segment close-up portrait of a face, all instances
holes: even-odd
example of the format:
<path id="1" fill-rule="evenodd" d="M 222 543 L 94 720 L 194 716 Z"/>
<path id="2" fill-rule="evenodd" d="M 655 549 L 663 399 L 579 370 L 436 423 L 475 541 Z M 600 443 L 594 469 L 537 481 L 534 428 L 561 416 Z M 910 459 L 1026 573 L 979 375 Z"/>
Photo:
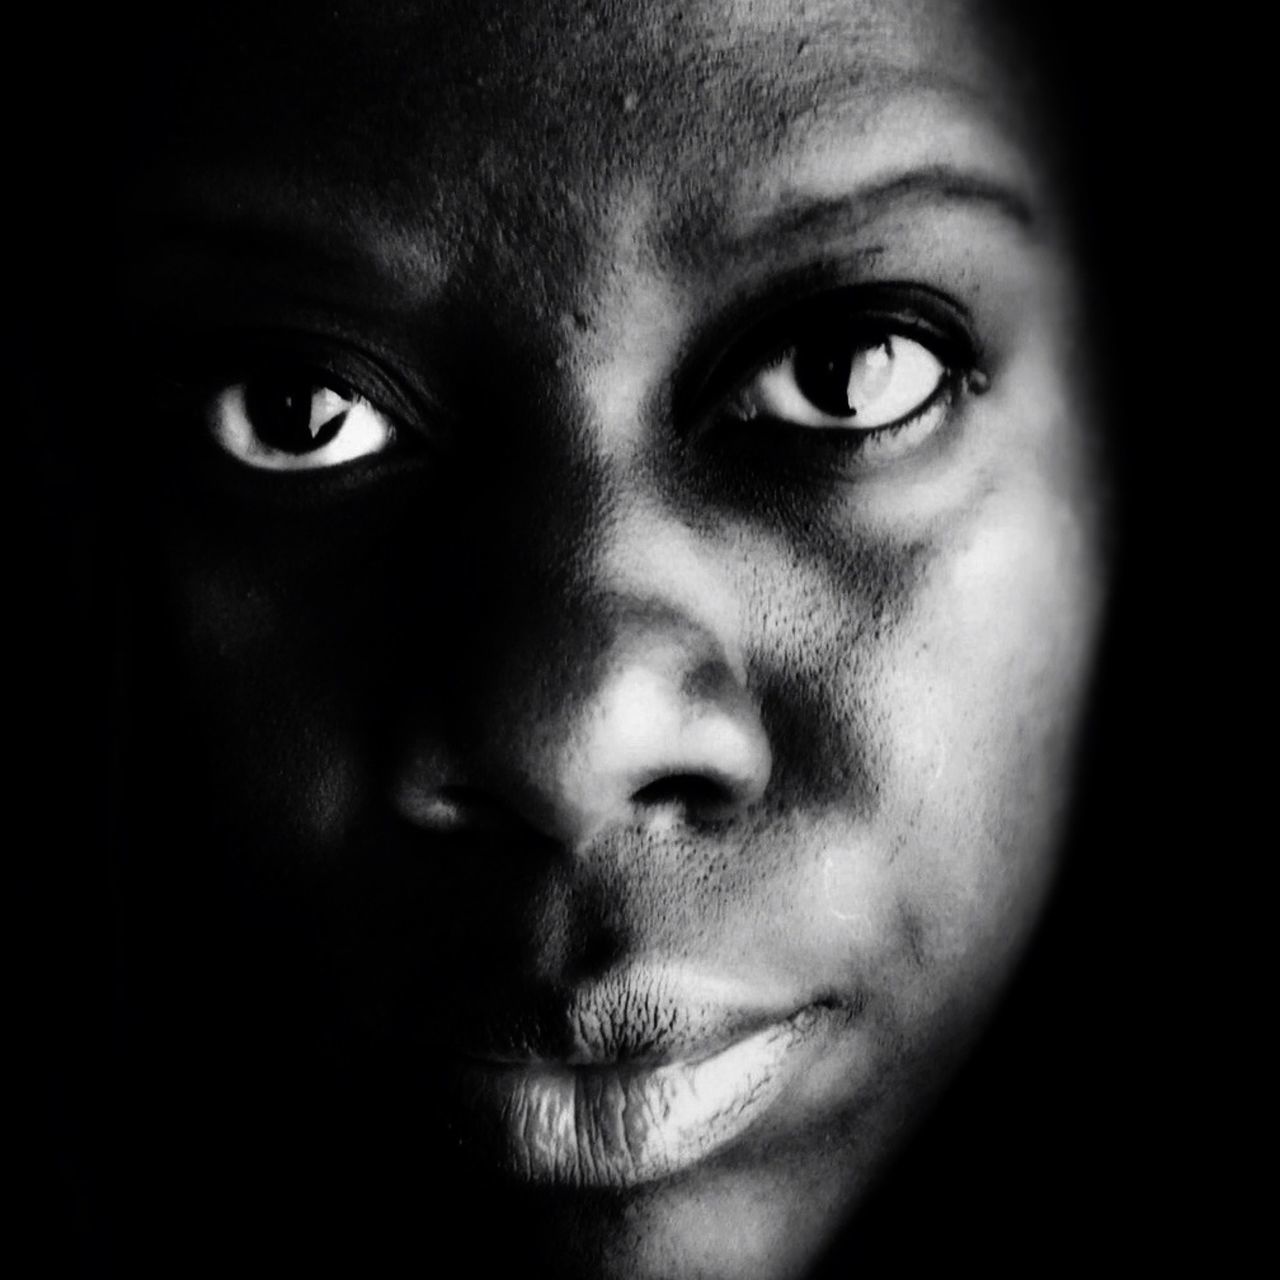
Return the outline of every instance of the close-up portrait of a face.
<path id="1" fill-rule="evenodd" d="M 1054 22 L 1072 7 L 952 0 L 292 0 L 189 8 L 139 21 L 111 87 L 110 184 L 94 194 L 111 285 L 92 307 L 114 371 L 77 419 L 86 490 L 96 492 L 97 696 L 84 720 L 105 726 L 94 781 L 108 943 L 86 964 L 110 990 L 94 1050 L 92 1125 L 65 1138 L 75 1226 L 128 1275 L 547 1276 L 633 1280 L 916 1274 L 945 1260 L 1019 1259 L 1024 1229 L 1048 1258 L 1088 1219 L 1089 1168 L 1121 1158 L 1088 1093 L 1115 1052 L 1100 999 L 1108 833 L 1103 746 L 1123 506 L 1096 172 L 1077 110 L 1092 72 Z"/>

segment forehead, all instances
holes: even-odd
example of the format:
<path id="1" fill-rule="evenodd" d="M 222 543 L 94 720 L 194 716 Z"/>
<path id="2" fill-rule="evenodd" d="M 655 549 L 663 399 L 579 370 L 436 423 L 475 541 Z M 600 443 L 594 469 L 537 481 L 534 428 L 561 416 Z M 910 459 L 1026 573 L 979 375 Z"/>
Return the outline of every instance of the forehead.
<path id="1" fill-rule="evenodd" d="M 172 221 L 217 239 L 214 276 L 247 271 L 256 286 L 300 261 L 299 273 L 332 294 L 349 274 L 347 294 L 374 310 L 473 316 L 482 297 L 485 324 L 508 311 L 517 322 L 591 315 L 624 281 L 634 301 L 636 280 L 735 281 L 749 289 L 746 266 L 768 272 L 784 239 L 816 241 L 814 214 L 829 206 L 844 227 L 875 205 L 868 195 L 927 177 L 930 192 L 999 190 L 1039 214 L 1053 211 L 1043 141 L 1029 133 L 1035 116 L 1006 40 L 982 0 L 679 0 L 394 2 L 339 6 L 308 1 L 240 12 L 221 6 L 204 25 L 184 14 L 181 32 L 157 38 L 163 85 L 142 95 L 141 151 L 127 197 L 144 216 L 125 219 L 129 235 L 148 241 L 153 215 L 167 244 Z"/>
<path id="2" fill-rule="evenodd" d="M 513 95 L 507 105 L 517 112 L 565 97 L 587 98 L 601 106 L 611 91 L 624 100 L 629 90 L 722 91 L 733 81 L 778 101 L 809 96 L 833 77 L 842 83 L 887 69 L 926 71 L 958 82 L 983 79 L 988 71 L 982 47 L 995 32 L 989 5 L 974 0 L 607 0 L 369 0 L 357 6 L 290 0 L 268 6 L 232 4 L 169 18 L 168 28 L 155 30 L 154 46 L 164 59 L 179 58 L 184 82 L 202 58 L 214 80 L 235 80 L 250 109 L 279 89 L 299 95 L 309 111 L 330 101 L 341 118 L 373 84 L 438 106 L 476 89 L 501 87 Z M 327 71 L 321 83 L 308 83 L 312 71 Z M 678 101 L 664 104 L 678 114 Z"/>
<path id="3" fill-rule="evenodd" d="M 166 101 L 144 100 L 144 133 L 169 132 L 170 160 L 179 170 L 231 163 L 248 173 L 257 163 L 279 178 L 377 189 L 380 203 L 427 210 L 438 202 L 442 175 L 477 192 L 574 192 L 569 204 L 602 202 L 619 189 L 646 185 L 657 200 L 736 180 L 807 139 L 837 133 L 846 145 L 868 135 L 893 100 L 950 98 L 940 117 L 971 107 L 1015 136 L 1021 119 L 1013 77 L 998 55 L 992 23 L 971 0 L 653 0 L 399 3 L 379 0 L 357 6 L 305 3 L 254 7 L 246 17 L 222 6 L 207 24 L 185 18 L 183 33 L 158 45 Z"/>

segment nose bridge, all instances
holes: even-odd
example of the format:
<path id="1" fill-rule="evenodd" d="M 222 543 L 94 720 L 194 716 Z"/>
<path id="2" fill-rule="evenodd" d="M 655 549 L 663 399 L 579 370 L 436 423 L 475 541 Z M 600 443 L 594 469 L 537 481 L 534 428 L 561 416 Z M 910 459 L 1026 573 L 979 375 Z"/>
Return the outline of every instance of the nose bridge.
<path id="1" fill-rule="evenodd" d="M 523 618 L 513 617 L 506 632 L 506 676 L 493 687 L 507 719 L 518 706 L 530 722 L 523 728 L 530 741 L 550 736 L 539 753 L 543 769 L 553 771 L 572 756 L 601 759 L 603 752 L 624 750 L 641 772 L 659 773 L 662 759 L 682 754 L 716 707 L 738 702 L 746 683 L 735 595 L 711 548 L 656 498 L 631 496 L 602 504 L 583 528 L 548 536 L 546 551 L 556 558 L 558 548 L 576 545 L 576 553 L 561 557 L 544 580 L 550 590 L 530 602 Z"/>
<path id="2" fill-rule="evenodd" d="M 695 531 L 683 517 L 654 494 L 615 505 L 601 524 L 591 559 L 590 579 L 607 616 L 611 617 L 614 640 L 621 643 L 619 655 L 634 646 L 651 647 L 656 663 L 702 670 L 714 661 L 743 681 L 740 606 L 729 569 L 713 535 Z"/>
<path id="3" fill-rule="evenodd" d="M 467 717 L 484 708 L 507 722 L 522 714 L 542 720 L 554 704 L 563 712 L 608 688 L 639 688 L 628 672 L 649 671 L 648 679 L 686 685 L 691 692 L 722 687 L 719 669 L 745 684 L 739 603 L 726 562 L 710 535 L 697 531 L 663 495 L 634 437 L 619 434 L 609 441 L 569 441 L 509 465 L 493 509 L 474 512 L 454 557 L 460 589 L 453 593 L 462 616 L 457 631 L 456 669 L 468 671 Z"/>

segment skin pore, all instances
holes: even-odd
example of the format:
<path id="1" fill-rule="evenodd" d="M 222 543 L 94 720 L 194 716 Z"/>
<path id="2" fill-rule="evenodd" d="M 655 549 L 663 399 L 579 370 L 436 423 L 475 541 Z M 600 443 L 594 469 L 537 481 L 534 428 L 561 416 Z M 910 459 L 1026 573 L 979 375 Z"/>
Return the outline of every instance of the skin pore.
<path id="1" fill-rule="evenodd" d="M 351 1124 L 382 1158 L 351 1181 L 394 1175 L 400 1207 L 439 1245 L 457 1209 L 520 1225 L 519 1240 L 468 1238 L 480 1269 L 507 1249 L 560 1275 L 772 1277 L 803 1274 L 858 1203 L 981 1028 L 1030 937 L 1052 880 L 1105 586 L 1100 468 L 1076 269 L 1038 117 L 983 6 L 958 3 L 546 3 L 296 6 L 198 31 L 125 193 L 122 258 L 128 332 L 151 360 L 139 438 L 160 472 L 157 664 L 173 681 L 150 726 L 179 813 L 197 828 L 162 874 L 192 911 L 189 946 L 207 972 L 185 1016 L 209 1038 L 324 1044 L 311 1069 L 378 1081 L 375 1097 L 330 1091 L 325 1125 Z M 788 1056 L 731 1106 L 751 1120 L 697 1157 L 645 1116 L 613 1148 L 580 1140 L 541 1164 L 532 1121 L 513 1137 L 507 1113 L 455 1085 L 459 1060 L 575 1071 L 578 1126 L 592 1071 L 698 1061 L 769 1025 Z M 256 432 L 288 377 L 364 426 L 333 454 L 271 451 Z M 223 1045 L 221 1088 L 265 1116 L 290 1110 L 288 1071 Z M 813 395 L 840 361 L 830 344 L 863 351 L 861 419 L 816 411 Z M 257 1129 L 254 1160 L 285 1161 L 282 1122 Z M 891 421 L 875 427 L 876 406 L 902 395 Z"/>

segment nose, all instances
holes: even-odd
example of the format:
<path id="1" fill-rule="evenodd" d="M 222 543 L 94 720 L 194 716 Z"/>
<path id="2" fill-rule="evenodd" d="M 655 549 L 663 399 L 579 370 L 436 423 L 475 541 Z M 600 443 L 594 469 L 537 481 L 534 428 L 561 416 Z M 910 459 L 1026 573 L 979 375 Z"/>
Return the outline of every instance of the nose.
<path id="1" fill-rule="evenodd" d="M 762 797 L 773 765 L 770 744 L 735 645 L 728 611 L 708 584 L 690 583 L 689 556 L 670 555 L 638 584 L 588 592 L 552 616 L 502 629 L 509 641 L 506 652 L 469 677 L 471 687 L 433 734 L 418 734 L 396 782 L 395 801 L 401 816 L 429 831 L 535 832 L 567 848 L 581 848 L 610 828 L 680 821 L 695 824 L 730 821 Z"/>
<path id="2" fill-rule="evenodd" d="M 526 795 L 526 810 L 540 830 L 571 843 L 583 842 L 614 823 L 645 821 L 674 812 L 692 821 L 726 820 L 760 798 L 767 784 L 771 762 L 769 746 L 757 710 L 741 681 L 707 635 L 663 610 L 634 610 L 596 672 L 593 685 L 539 759 L 527 762 L 527 775 L 534 785 Z"/>

